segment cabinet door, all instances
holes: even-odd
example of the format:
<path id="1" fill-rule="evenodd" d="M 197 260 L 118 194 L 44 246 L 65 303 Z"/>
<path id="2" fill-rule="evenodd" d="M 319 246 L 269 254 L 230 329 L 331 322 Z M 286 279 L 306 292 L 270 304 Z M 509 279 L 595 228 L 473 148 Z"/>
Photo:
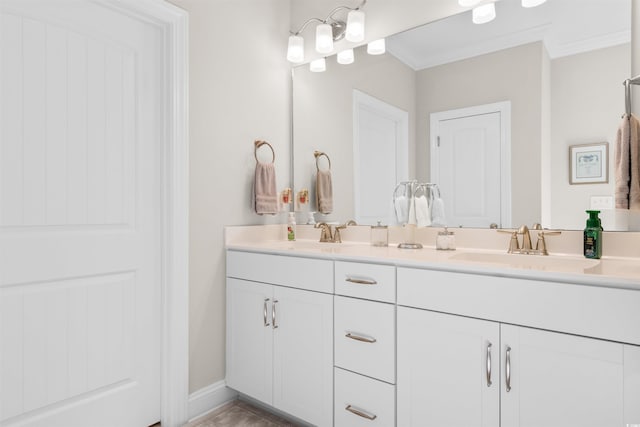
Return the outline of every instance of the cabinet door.
<path id="1" fill-rule="evenodd" d="M 254 282 L 227 278 L 227 321 L 226 380 L 229 387 L 268 404 L 272 404 L 272 336 L 271 303 L 273 290 L 273 286 Z"/>
<path id="2" fill-rule="evenodd" d="M 397 425 L 405 427 L 440 427 L 499 426 L 499 324 L 490 322 L 398 306 L 397 319 Z"/>
<path id="3" fill-rule="evenodd" d="M 501 325 L 503 368 L 502 427 L 527 426 L 563 427 L 570 426 L 591 427 L 614 426 L 624 426 L 625 348 L 622 344 L 508 325 Z M 510 390 L 507 390 L 506 374 L 507 365 L 510 373 Z M 636 400 L 635 405 L 640 405 L 640 400 Z"/>
<path id="4" fill-rule="evenodd" d="M 274 290 L 274 298 L 273 305 L 275 312 L 276 329 L 274 329 L 274 392 L 273 405 L 277 408 L 317 426 L 330 426 L 333 422 L 333 295 L 276 286 Z"/>

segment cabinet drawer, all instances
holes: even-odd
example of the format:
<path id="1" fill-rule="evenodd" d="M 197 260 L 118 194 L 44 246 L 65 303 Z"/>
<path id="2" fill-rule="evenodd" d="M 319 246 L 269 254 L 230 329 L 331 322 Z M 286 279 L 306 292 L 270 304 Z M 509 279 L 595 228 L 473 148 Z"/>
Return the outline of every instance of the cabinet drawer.
<path id="1" fill-rule="evenodd" d="M 395 386 L 335 367 L 335 380 L 334 409 L 335 413 L 334 422 L 334 427 L 367 427 L 372 426 L 389 427 L 395 425 Z"/>
<path id="2" fill-rule="evenodd" d="M 363 300 L 338 296 L 334 296 L 334 339 L 335 365 L 339 367 L 388 382 L 395 383 L 395 306 L 391 304 Z"/>
<path id="3" fill-rule="evenodd" d="M 640 345 L 640 292 L 632 290 L 514 278 L 406 268 L 398 268 L 398 305 L 414 307 L 519 325 Z"/>
<path id="4" fill-rule="evenodd" d="M 343 262 L 337 261 L 335 264 L 335 290 L 336 294 L 374 300 L 394 303 L 396 295 L 395 288 L 396 278 L 394 266 L 349 262 Z"/>
<path id="5" fill-rule="evenodd" d="M 229 250 L 227 254 L 227 277 L 242 279 L 327 293 L 333 293 L 333 261 L 327 260 L 256 253 L 235 251 Z"/>

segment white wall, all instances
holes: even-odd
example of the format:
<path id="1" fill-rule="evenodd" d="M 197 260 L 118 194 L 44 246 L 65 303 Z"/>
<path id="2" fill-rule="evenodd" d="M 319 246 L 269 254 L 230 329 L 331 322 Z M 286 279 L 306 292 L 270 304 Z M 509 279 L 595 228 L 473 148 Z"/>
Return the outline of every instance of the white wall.
<path id="1" fill-rule="evenodd" d="M 170 0 L 176 5 L 188 11 L 190 23 L 190 317 L 190 392 L 195 391 L 225 378 L 225 259 L 223 243 L 223 229 L 225 225 L 271 223 L 282 218 L 261 218 L 250 211 L 251 178 L 255 164 L 253 153 L 253 139 L 265 139 L 273 145 L 276 152 L 277 180 L 279 189 L 289 185 L 290 127 L 290 82 L 289 65 L 286 60 L 286 44 L 289 28 L 289 0 Z"/>
<path id="2" fill-rule="evenodd" d="M 551 130 L 550 161 L 551 176 L 550 197 L 550 228 L 559 228 L 580 229 L 584 227 L 586 216 L 585 210 L 590 208 L 590 196 L 613 196 L 615 179 L 612 167 L 613 163 L 616 132 L 624 112 L 624 91 L 622 82 L 630 76 L 630 44 L 613 47 L 551 60 Z M 609 184 L 569 185 L 569 146 L 576 144 L 598 143 L 609 142 Z M 602 215 L 604 229 L 613 229 L 613 223 L 608 223 L 609 218 Z"/>

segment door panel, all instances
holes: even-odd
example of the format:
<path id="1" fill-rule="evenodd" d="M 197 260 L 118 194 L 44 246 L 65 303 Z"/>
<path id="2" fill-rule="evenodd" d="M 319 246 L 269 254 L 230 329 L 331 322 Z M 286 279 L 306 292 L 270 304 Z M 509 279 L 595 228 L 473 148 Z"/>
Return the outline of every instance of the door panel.
<path id="1" fill-rule="evenodd" d="M 486 227 L 493 222 L 501 225 L 501 201 L 500 148 L 501 144 L 500 127 L 500 112 L 491 113 L 439 121 L 439 147 L 437 147 L 439 162 L 439 175 L 434 181 L 439 184 L 442 197 L 445 203 L 446 218 L 449 225 L 462 225 L 474 227 Z"/>
<path id="2" fill-rule="evenodd" d="M 511 348 L 510 355 L 511 390 L 507 393 L 503 380 L 502 391 L 502 426 L 534 427 L 539 426 L 622 426 L 624 411 L 624 348 L 622 344 L 501 324 L 502 344 L 502 354 L 505 358 L 507 347 Z"/>
<path id="3" fill-rule="evenodd" d="M 1 7 L 1 63 L 0 104 L 2 121 L 0 145 L 0 296 L 2 346 L 0 350 L 0 422 L 4 425 L 101 425 L 138 426 L 152 424 L 160 419 L 160 219 L 157 214 L 160 203 L 160 174 L 159 137 L 161 133 L 158 65 L 161 40 L 159 32 L 151 26 L 89 1 L 3 1 Z"/>
<path id="4" fill-rule="evenodd" d="M 465 427 L 472 426 L 495 427 L 500 425 L 499 414 L 499 324 L 491 322 L 403 307 L 398 307 L 397 400 L 397 426 L 412 426 Z M 491 386 L 487 381 L 487 364 L 489 360 L 491 368 Z M 489 359 L 487 349 L 490 342 L 491 346 Z"/>
<path id="5" fill-rule="evenodd" d="M 276 286 L 274 290 L 274 304 L 276 311 L 277 328 L 273 332 L 274 347 L 273 364 L 274 387 L 273 406 L 318 426 L 331 426 L 333 421 L 333 295 Z"/>

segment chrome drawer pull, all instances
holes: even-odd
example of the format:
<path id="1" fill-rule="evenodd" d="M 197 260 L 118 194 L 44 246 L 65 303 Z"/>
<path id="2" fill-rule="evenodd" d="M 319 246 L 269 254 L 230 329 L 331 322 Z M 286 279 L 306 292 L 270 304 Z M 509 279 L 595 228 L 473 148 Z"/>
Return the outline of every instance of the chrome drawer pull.
<path id="1" fill-rule="evenodd" d="M 509 392 L 511 391 L 511 347 L 507 346 L 506 351 L 506 361 L 505 365 L 506 381 L 506 391 Z"/>
<path id="2" fill-rule="evenodd" d="M 491 353 L 492 343 L 489 342 L 487 346 L 487 354 L 486 359 L 487 357 L 486 373 L 487 387 L 489 387 L 492 385 L 491 376 Z"/>
<path id="3" fill-rule="evenodd" d="M 350 332 L 346 334 L 345 333 L 345 337 L 355 340 L 368 343 L 375 343 L 377 340 L 375 338 L 371 338 L 357 335 L 353 334 Z"/>
<path id="4" fill-rule="evenodd" d="M 356 284 L 369 285 L 376 285 L 377 283 L 378 282 L 372 279 L 358 279 L 349 277 L 345 280 L 348 282 Z"/>
<path id="5" fill-rule="evenodd" d="M 268 319 L 267 314 L 267 304 L 270 300 L 269 298 L 265 298 L 263 304 L 263 323 L 265 327 L 270 326 L 270 324 L 267 319 Z"/>
<path id="6" fill-rule="evenodd" d="M 276 305 L 278 302 L 278 300 L 274 300 L 272 306 L 272 328 L 274 329 L 278 328 L 277 324 L 276 323 Z"/>
<path id="7" fill-rule="evenodd" d="M 344 409 L 354 414 L 364 418 L 372 421 L 376 419 L 378 415 L 371 415 L 364 412 L 360 410 L 354 408 L 350 405 L 349 405 Z"/>

